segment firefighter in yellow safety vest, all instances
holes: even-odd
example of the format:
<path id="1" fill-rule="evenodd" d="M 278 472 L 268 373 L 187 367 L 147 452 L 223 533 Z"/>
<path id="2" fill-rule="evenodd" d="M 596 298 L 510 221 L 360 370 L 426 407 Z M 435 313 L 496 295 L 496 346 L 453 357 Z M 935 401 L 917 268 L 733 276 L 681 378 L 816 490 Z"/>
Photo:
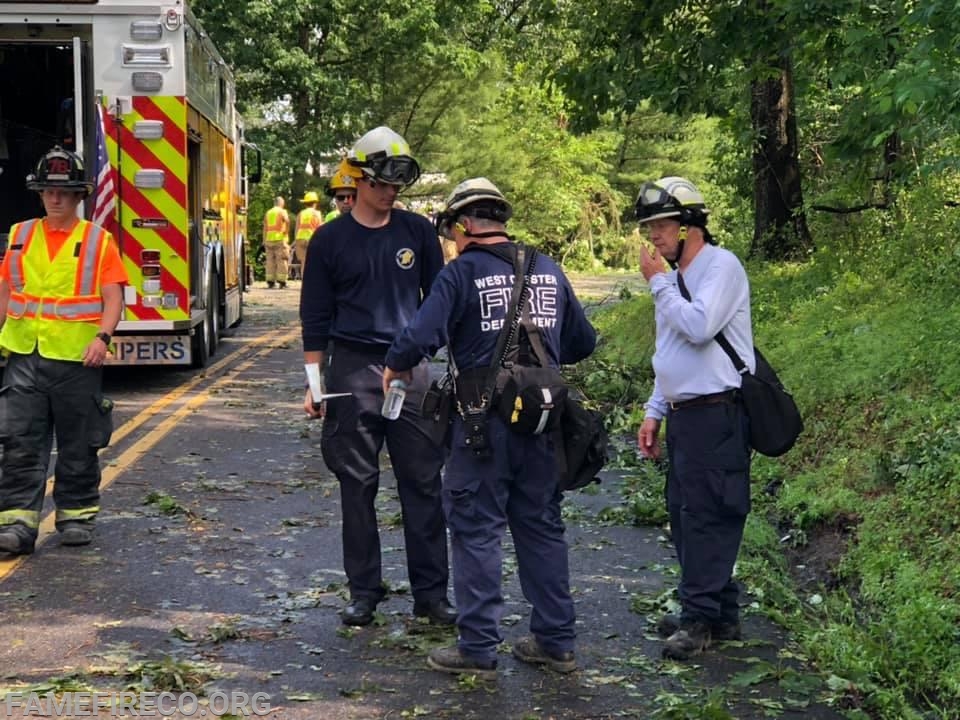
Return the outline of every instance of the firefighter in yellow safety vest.
<path id="1" fill-rule="evenodd" d="M 297 260 L 300 264 L 301 278 L 305 262 L 307 246 L 313 234 L 323 223 L 323 216 L 317 208 L 319 197 L 317 193 L 309 190 L 301 201 L 305 207 L 298 214 L 296 222 L 295 239 L 295 250 Z"/>
<path id="2" fill-rule="evenodd" d="M 113 236 L 97 225 L 78 218 L 80 203 L 92 190 L 92 183 L 85 179 L 82 162 L 77 154 L 57 147 L 40 159 L 35 173 L 27 178 L 27 188 L 39 192 L 47 216 L 13 225 L 9 233 L 10 244 L 0 269 L 0 349 L 9 354 L 0 399 L 0 439 L 4 449 L 0 482 L 0 556 L 31 554 L 37 538 L 53 437 L 58 445 L 53 496 L 61 545 L 84 545 L 93 541 L 94 519 L 99 510 L 100 469 L 97 452 L 109 443 L 112 430 L 112 402 L 102 395 L 102 367 L 122 310 L 122 288 L 128 278 Z"/>
<path id="3" fill-rule="evenodd" d="M 286 287 L 290 256 L 289 236 L 290 228 L 289 216 L 284 206 L 285 202 L 283 197 L 277 196 L 273 207 L 265 213 L 263 225 L 263 241 L 265 252 L 265 271 L 268 288 L 273 288 L 277 283 L 281 289 Z"/>

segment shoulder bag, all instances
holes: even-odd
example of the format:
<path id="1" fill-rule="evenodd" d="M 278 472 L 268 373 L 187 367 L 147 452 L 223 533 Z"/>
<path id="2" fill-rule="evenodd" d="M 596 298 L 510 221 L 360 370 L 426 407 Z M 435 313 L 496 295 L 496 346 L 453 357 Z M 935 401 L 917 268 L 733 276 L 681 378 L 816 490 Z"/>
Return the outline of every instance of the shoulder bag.
<path id="1" fill-rule="evenodd" d="M 752 374 L 742 359 L 721 331 L 713 337 L 730 358 L 741 377 L 741 393 L 745 409 L 750 421 L 750 444 L 755 451 L 770 457 L 778 457 L 791 449 L 804 429 L 802 417 L 792 396 L 784 387 L 776 373 L 758 349 L 754 347 L 756 369 Z M 677 272 L 678 286 L 682 296 L 689 302 L 691 297 L 680 273 Z"/>

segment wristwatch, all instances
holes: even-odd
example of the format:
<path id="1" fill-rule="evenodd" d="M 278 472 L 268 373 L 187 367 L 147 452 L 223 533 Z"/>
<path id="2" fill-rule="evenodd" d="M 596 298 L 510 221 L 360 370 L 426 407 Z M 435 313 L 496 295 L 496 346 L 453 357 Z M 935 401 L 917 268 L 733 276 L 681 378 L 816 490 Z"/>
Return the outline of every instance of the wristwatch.
<path id="1" fill-rule="evenodd" d="M 106 332 L 97 332 L 96 337 L 102 341 L 105 345 L 109 346 L 112 338 L 110 334 Z"/>

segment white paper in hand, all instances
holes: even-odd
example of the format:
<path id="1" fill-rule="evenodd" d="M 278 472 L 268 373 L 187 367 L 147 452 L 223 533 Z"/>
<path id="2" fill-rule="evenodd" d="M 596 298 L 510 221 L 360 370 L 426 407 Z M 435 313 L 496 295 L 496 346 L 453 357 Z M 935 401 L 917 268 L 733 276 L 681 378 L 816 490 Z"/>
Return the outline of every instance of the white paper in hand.
<path id="1" fill-rule="evenodd" d="M 329 399 L 349 396 L 353 394 L 349 392 L 333 393 L 325 393 L 318 363 L 309 363 L 304 365 L 313 401 L 315 407 Z"/>

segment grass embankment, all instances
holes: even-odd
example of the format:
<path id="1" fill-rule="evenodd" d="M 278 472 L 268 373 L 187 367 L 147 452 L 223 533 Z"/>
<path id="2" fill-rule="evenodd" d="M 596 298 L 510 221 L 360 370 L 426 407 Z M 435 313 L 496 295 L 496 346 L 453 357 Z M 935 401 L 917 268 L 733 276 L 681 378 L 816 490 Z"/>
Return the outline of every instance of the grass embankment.
<path id="1" fill-rule="evenodd" d="M 960 317 L 955 266 L 960 256 L 951 239 L 936 240 L 943 227 L 932 212 L 926 228 L 903 218 L 899 232 L 860 219 L 861 226 L 845 228 L 857 241 L 822 250 L 806 263 L 786 266 L 748 265 L 752 288 L 755 339 L 805 412 L 806 431 L 797 447 L 780 460 L 756 457 L 753 469 L 754 503 L 737 572 L 763 610 L 790 627 L 837 691 L 836 703 L 853 717 L 900 718 L 960 718 L 960 545 L 956 531 L 960 518 Z M 591 396 L 620 405 L 610 416 L 615 430 L 634 432 L 652 379 L 653 315 L 650 297 L 640 294 L 593 317 L 603 339 L 594 361 L 583 368 L 583 381 Z M 659 520 L 662 478 L 646 468 L 625 484 L 625 502 L 637 522 Z"/>

